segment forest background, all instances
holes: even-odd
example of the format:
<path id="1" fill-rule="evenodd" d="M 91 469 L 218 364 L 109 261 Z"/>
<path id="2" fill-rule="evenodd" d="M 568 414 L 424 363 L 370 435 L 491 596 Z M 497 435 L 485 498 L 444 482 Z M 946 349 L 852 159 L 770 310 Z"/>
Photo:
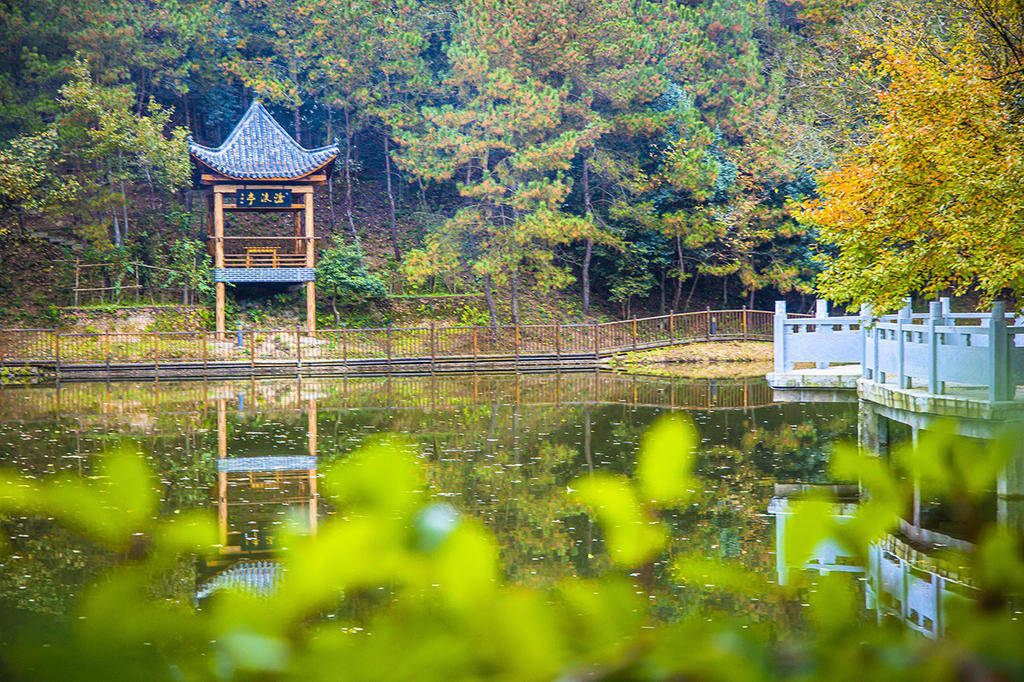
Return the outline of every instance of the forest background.
<path id="1" fill-rule="evenodd" d="M 1021 5 L 1007 0 L 688 0 L 676 3 L 623 0 L 345 0 L 104 0 L 27 0 L 0 4 L 0 309 L 6 322 L 44 322 L 67 303 L 74 261 L 168 265 L 201 292 L 210 292 L 201 203 L 191 185 L 186 139 L 217 146 L 254 98 L 264 103 L 300 143 L 311 148 L 338 138 L 342 151 L 316 216 L 321 245 L 320 293 L 340 321 L 393 315 L 402 306 L 388 295 L 423 288 L 480 293 L 454 314 L 477 324 L 556 316 L 574 320 L 704 308 L 765 307 L 780 295 L 806 307 L 813 292 L 843 303 L 894 307 L 907 294 L 957 293 L 990 298 L 1024 290 L 1024 230 L 1020 229 L 1022 35 Z"/>

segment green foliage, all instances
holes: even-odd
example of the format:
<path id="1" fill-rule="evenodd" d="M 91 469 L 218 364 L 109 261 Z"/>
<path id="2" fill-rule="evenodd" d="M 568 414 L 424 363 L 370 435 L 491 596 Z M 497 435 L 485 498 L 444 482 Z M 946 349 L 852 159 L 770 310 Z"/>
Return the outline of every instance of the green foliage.
<path id="1" fill-rule="evenodd" d="M 167 284 L 171 286 L 179 286 L 183 285 L 198 293 L 202 300 L 207 302 L 211 301 L 214 294 L 213 271 L 213 263 L 204 243 L 196 239 L 182 238 L 174 241 L 170 246 L 169 252 L 170 258 L 170 267 L 174 272 L 168 273 Z"/>
<path id="2" fill-rule="evenodd" d="M 15 138 L 0 153 L 0 209 L 7 219 L 35 215 L 59 222 L 70 222 L 71 231 L 103 252 L 111 243 L 120 248 L 128 231 L 126 183 L 145 181 L 154 189 L 169 193 L 185 184 L 190 173 L 185 148 L 187 132 L 182 128 L 171 129 L 169 139 L 165 135 L 171 113 L 152 100 L 143 114 L 141 105 L 136 109 L 131 87 L 102 85 L 95 82 L 85 62 L 75 59 L 72 69 L 72 79 L 59 90 L 61 113 L 44 131 Z"/>
<path id="3" fill-rule="evenodd" d="M 387 288 L 381 280 L 366 269 L 361 251 L 358 246 L 346 246 L 342 245 L 325 251 L 321 254 L 317 269 L 317 283 L 329 292 L 336 325 L 340 324 L 340 316 L 337 308 L 338 304 L 357 307 L 374 300 L 387 299 Z"/>
<path id="4" fill-rule="evenodd" d="M 723 295 L 808 292 L 819 267 L 810 251 L 820 232 L 827 244 L 822 292 L 844 300 L 891 304 L 910 292 L 1020 289 L 1020 250 L 1013 221 L 1015 132 L 1021 102 L 1019 11 L 1012 3 L 920 0 L 789 0 L 770 2 L 691 0 L 684 2 L 474 0 L 460 3 L 425 0 L 253 0 L 216 4 L 201 0 L 130 2 L 27 0 L 0 9 L 0 238 L 38 230 L 85 242 L 103 260 L 113 245 L 152 265 L 162 265 L 163 244 L 198 232 L 180 189 L 189 182 L 185 137 L 216 145 L 253 97 L 265 100 L 306 147 L 345 138 L 324 217 L 335 232 L 339 181 L 352 243 L 358 242 L 352 188 L 359 186 L 385 216 L 395 263 L 415 280 L 446 273 L 479 279 L 488 293 L 491 322 L 498 316 L 494 297 L 507 290 L 516 319 L 521 289 L 530 285 L 542 293 L 571 285 L 575 278 L 628 313 L 674 279 L 671 308 L 679 310 L 688 281 L 702 305 L 711 299 L 708 279 L 721 280 Z M 438 218 L 424 236 L 405 221 L 414 208 Z M 822 199 L 797 222 L 795 203 L 816 195 Z M 928 168 L 916 168 L 917 159 L 934 157 Z"/>
<path id="5" fill-rule="evenodd" d="M 255 676 L 420 679 L 549 679 L 573 674 L 605 679 L 660 679 L 689 676 L 718 679 L 841 678 L 904 678 L 955 679 L 966 665 L 985 675 L 1014 677 L 1021 670 L 1020 639 L 1024 633 L 1008 598 L 1024 589 L 1024 565 L 1018 540 L 1004 529 L 988 528 L 980 538 L 972 575 L 985 599 L 952 609 L 946 635 L 936 641 L 900 635 L 899 627 L 858 617 L 858 582 L 844 573 L 785 588 L 773 587 L 735 564 L 666 546 L 666 518 L 702 485 L 693 467 L 694 427 L 672 418 L 655 426 L 643 441 L 635 479 L 600 474 L 575 481 L 570 495 L 590 508 L 601 525 L 614 567 L 596 579 L 569 578 L 542 588 L 507 583 L 500 577 L 498 544 L 479 524 L 425 494 L 423 464 L 396 443 L 379 442 L 334 465 L 326 474 L 325 492 L 338 512 L 311 536 L 298 524 L 290 525 L 281 544 L 286 570 L 276 591 L 265 596 L 230 590 L 196 608 L 182 598 L 169 598 L 154 585 L 183 585 L 183 561 L 217 542 L 213 521 L 200 511 L 164 519 L 157 515 L 155 481 L 140 457 L 128 452 L 110 453 L 92 480 L 66 477 L 48 483 L 7 473 L 0 480 L 0 513 L 51 517 L 116 552 L 102 575 L 81 593 L 65 628 L 51 608 L 6 630 L 1 649 L 8 671 L 16 677 L 106 679 L 111 675 L 165 679 L 235 679 Z M 894 527 L 909 491 L 877 460 L 848 449 L 834 460 L 836 477 L 859 477 L 867 496 L 850 521 L 836 520 L 833 501 L 818 498 L 796 503 L 787 534 L 789 556 L 799 561 L 825 540 L 836 540 L 856 556 Z M 786 628 L 712 610 L 669 623 L 656 618 L 644 595 L 643 576 L 655 560 L 667 561 L 674 579 L 690 589 L 735 595 L 744 600 L 808 603 L 804 613 L 791 613 Z M 941 455 L 945 440 L 941 437 L 905 459 L 923 475 L 927 490 L 987 490 L 1010 442 L 999 442 L 990 450 Z M 962 483 L 936 473 L 949 457 L 966 463 L 969 456 L 983 457 L 982 473 Z"/>

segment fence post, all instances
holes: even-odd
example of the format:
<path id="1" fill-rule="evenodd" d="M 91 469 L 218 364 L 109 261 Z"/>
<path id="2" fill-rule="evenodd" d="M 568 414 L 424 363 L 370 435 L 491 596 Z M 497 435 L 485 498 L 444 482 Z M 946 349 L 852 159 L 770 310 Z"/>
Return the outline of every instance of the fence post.
<path id="1" fill-rule="evenodd" d="M 560 324 L 557 320 L 555 323 L 555 337 L 556 359 L 560 362 L 561 357 L 560 334 Z"/>
<path id="2" fill-rule="evenodd" d="M 673 344 L 676 338 L 675 333 L 675 316 L 676 316 L 675 312 L 670 312 L 670 339 Z"/>
<path id="3" fill-rule="evenodd" d="M 476 362 L 478 358 L 478 330 L 476 326 L 473 326 L 473 354 L 474 362 Z"/>
<path id="4" fill-rule="evenodd" d="M 343 365 L 347 366 L 347 327 L 342 325 L 341 331 L 341 341 L 342 347 Z"/>
<path id="5" fill-rule="evenodd" d="M 861 356 L 862 378 L 871 378 L 871 370 L 868 365 L 867 358 L 867 341 L 869 337 L 869 327 L 871 322 L 872 314 L 870 306 L 866 304 L 862 304 L 860 311 L 861 345 Z"/>
<path id="6" fill-rule="evenodd" d="M 943 319 L 947 319 L 951 313 L 951 301 L 950 297 L 941 297 L 939 300 L 941 308 L 941 315 Z"/>
<path id="7" fill-rule="evenodd" d="M 429 329 L 430 339 L 430 344 L 431 364 L 432 368 L 436 362 L 435 332 L 435 325 L 433 320 L 431 320 Z"/>
<path id="8" fill-rule="evenodd" d="M 637 349 L 637 320 L 635 315 L 632 320 L 632 346 L 634 353 Z"/>
<path id="9" fill-rule="evenodd" d="M 905 337 L 904 326 L 910 317 L 911 311 L 909 305 L 905 305 L 898 313 L 897 320 L 897 379 L 898 387 L 902 389 L 909 388 L 909 383 L 907 379 L 905 357 L 906 350 L 905 345 Z"/>
<path id="10" fill-rule="evenodd" d="M 829 308 L 828 301 L 823 299 L 816 299 L 815 304 L 815 318 L 827 318 L 829 315 Z"/>
<path id="11" fill-rule="evenodd" d="M 301 349 L 301 331 L 297 328 L 295 332 L 296 349 L 296 353 L 297 367 L 301 368 L 302 364 Z"/>
<path id="12" fill-rule="evenodd" d="M 903 317 L 907 319 L 911 319 L 913 314 L 912 305 L 912 298 L 908 296 L 904 298 L 904 305 L 901 309 L 899 314 Z"/>
<path id="13" fill-rule="evenodd" d="M 775 302 L 775 313 L 773 321 L 773 342 L 774 372 L 779 373 L 787 371 L 785 331 L 785 321 L 787 317 L 786 303 L 783 299 Z"/>
<path id="14" fill-rule="evenodd" d="M 204 374 L 205 375 L 207 371 L 207 362 L 208 352 L 207 345 L 206 332 L 201 330 L 202 348 L 202 360 L 203 364 Z"/>
<path id="15" fill-rule="evenodd" d="M 520 352 L 520 329 L 519 324 L 517 321 L 514 326 L 514 350 L 516 362 L 518 363 Z"/>
<path id="16" fill-rule="evenodd" d="M 386 344 L 387 362 L 387 366 L 390 373 L 392 362 L 391 330 L 390 322 L 388 322 L 385 329 L 386 333 Z"/>
<path id="17" fill-rule="evenodd" d="M 827 320 L 829 316 L 828 301 L 823 299 L 816 299 L 815 304 L 815 313 L 814 317 L 816 322 L 819 320 Z M 824 369 L 829 366 L 829 362 L 817 361 L 815 363 L 815 367 L 819 369 Z M 820 331 L 820 326 L 815 324 L 815 332 Z"/>
<path id="18" fill-rule="evenodd" d="M 710 306 L 706 306 L 705 318 L 705 324 L 706 340 L 710 340 L 711 334 L 711 317 Z"/>
<path id="19" fill-rule="evenodd" d="M 935 328 L 941 321 L 942 306 L 941 302 L 934 301 L 929 303 L 928 334 L 928 355 L 929 359 L 928 372 L 928 389 L 930 394 L 939 394 L 943 392 L 944 388 L 943 384 L 938 377 L 938 340 Z"/>
<path id="20" fill-rule="evenodd" d="M 54 343 L 55 359 L 55 372 L 58 383 L 60 378 L 60 337 L 59 330 L 55 329 Z"/>
<path id="21" fill-rule="evenodd" d="M 105 360 L 106 370 L 109 375 L 110 357 L 110 333 L 108 328 L 104 333 L 104 344 Z"/>
<path id="22" fill-rule="evenodd" d="M 748 315 L 747 306 L 744 304 L 742 308 L 742 336 L 743 340 L 747 340 L 748 336 Z"/>
<path id="23" fill-rule="evenodd" d="M 254 374 L 255 360 L 255 333 L 253 329 L 250 329 L 249 335 L 250 343 L 250 363 L 251 373 Z"/>
<path id="24" fill-rule="evenodd" d="M 598 326 L 596 322 L 591 324 L 593 332 L 594 358 L 597 359 L 600 357 L 600 348 L 598 330 Z"/>
<path id="25" fill-rule="evenodd" d="M 1006 327 L 1005 310 L 1005 302 L 997 301 L 993 303 L 991 314 L 991 320 L 988 326 L 990 335 L 990 354 L 988 371 L 989 401 L 1004 401 L 1013 399 L 1016 387 L 1014 382 L 1009 380 L 1010 373 L 1009 360 L 1009 339 Z"/>
<path id="26" fill-rule="evenodd" d="M 157 331 L 153 331 L 153 348 L 154 370 L 155 378 L 159 379 L 159 355 L 158 348 L 159 340 Z"/>
<path id="27" fill-rule="evenodd" d="M 877 320 L 874 327 L 873 369 L 873 381 L 885 384 L 885 373 L 880 368 L 880 341 L 883 337 L 882 329 L 877 324 L 882 320 Z"/>

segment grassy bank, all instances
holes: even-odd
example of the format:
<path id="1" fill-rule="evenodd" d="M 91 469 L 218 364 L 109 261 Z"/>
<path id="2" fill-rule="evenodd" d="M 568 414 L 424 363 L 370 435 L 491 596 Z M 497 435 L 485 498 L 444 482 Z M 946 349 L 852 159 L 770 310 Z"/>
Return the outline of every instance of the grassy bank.
<path id="1" fill-rule="evenodd" d="M 751 341 L 697 343 L 683 346 L 622 354 L 615 357 L 610 361 L 611 367 L 617 371 L 633 374 L 694 378 L 737 378 L 763 375 L 771 371 L 773 354 L 772 343 Z"/>

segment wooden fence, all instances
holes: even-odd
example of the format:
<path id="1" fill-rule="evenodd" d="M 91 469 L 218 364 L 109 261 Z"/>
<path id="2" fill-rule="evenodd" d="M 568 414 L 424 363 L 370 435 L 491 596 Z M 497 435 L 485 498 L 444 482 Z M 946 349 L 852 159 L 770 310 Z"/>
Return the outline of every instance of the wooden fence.
<path id="1" fill-rule="evenodd" d="M 180 303 L 184 305 L 196 305 L 199 293 L 188 285 L 188 276 L 181 271 L 147 265 L 141 262 L 84 264 L 76 260 L 71 306 L 75 307 L 101 304 L 153 304 Z M 178 284 L 167 284 L 175 280 Z"/>
<path id="2" fill-rule="evenodd" d="M 299 330 L 237 330 L 226 332 L 220 341 L 214 331 L 64 333 L 51 329 L 0 329 L 0 366 L 35 366 L 56 369 L 82 367 L 143 366 L 159 370 L 160 365 L 250 365 L 358 364 L 369 360 L 400 364 L 404 361 L 437 362 L 449 360 L 470 361 L 501 359 L 524 359 L 601 358 L 620 353 L 702 341 L 747 340 L 771 340 L 773 312 L 742 309 L 684 313 L 606 323 L 446 327 L 439 326 L 325 329 L 310 333 Z"/>

